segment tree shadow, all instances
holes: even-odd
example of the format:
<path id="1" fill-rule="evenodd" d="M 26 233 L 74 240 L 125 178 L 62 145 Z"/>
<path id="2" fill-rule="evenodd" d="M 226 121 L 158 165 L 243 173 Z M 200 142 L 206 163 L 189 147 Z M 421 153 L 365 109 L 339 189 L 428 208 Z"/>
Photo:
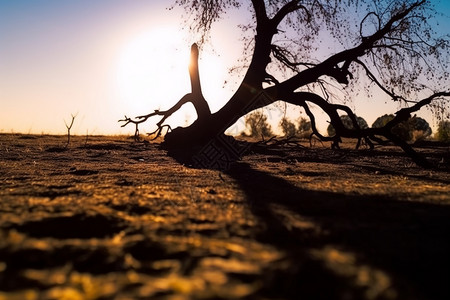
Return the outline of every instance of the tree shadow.
<path id="1" fill-rule="evenodd" d="M 450 277 L 450 207 L 442 205 L 402 201 L 382 196 L 371 197 L 329 192 L 320 192 L 303 189 L 295 186 L 283 179 L 251 167 L 245 163 L 236 163 L 226 173 L 235 179 L 246 196 L 252 213 L 258 218 L 262 228 L 257 235 L 257 240 L 275 247 L 286 255 L 281 260 L 268 268 L 264 274 L 264 287 L 258 292 L 265 296 L 277 298 L 308 299 L 450 299 L 448 284 Z"/>

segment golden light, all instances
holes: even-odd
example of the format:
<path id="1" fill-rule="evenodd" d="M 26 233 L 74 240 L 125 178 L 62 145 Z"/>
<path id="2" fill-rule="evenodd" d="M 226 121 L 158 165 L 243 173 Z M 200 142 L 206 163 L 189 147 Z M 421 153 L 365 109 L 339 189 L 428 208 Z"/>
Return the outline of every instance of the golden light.
<path id="1" fill-rule="evenodd" d="M 187 93 L 191 92 L 188 69 L 190 53 L 190 45 L 182 33 L 175 28 L 169 27 L 160 27 L 133 38 L 121 51 L 117 72 L 117 80 L 121 101 L 126 113 L 130 117 L 149 113 L 156 109 L 167 110 Z M 207 100 L 212 99 L 211 107 L 213 111 L 218 109 L 215 99 L 220 94 L 227 71 L 218 57 L 208 52 L 200 52 L 199 65 L 202 89 Z M 191 104 L 187 104 L 183 108 L 168 119 L 168 123 L 172 126 L 184 126 L 196 119 L 195 110 Z"/>

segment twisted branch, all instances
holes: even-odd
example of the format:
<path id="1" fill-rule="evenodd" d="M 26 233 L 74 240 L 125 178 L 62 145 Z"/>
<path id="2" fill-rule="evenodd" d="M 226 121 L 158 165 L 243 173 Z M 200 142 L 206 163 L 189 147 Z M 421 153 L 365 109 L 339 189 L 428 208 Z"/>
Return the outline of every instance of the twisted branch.
<path id="1" fill-rule="evenodd" d="M 373 150 L 373 145 L 372 141 L 378 143 L 384 143 L 378 136 L 384 137 L 389 141 L 402 148 L 405 153 L 412 158 L 414 162 L 423 167 L 431 167 L 431 164 L 422 156 L 418 153 L 406 142 L 391 132 L 392 128 L 400 123 L 409 119 L 412 113 L 418 111 L 424 106 L 428 105 L 433 101 L 437 99 L 442 99 L 450 96 L 450 92 L 441 92 L 435 93 L 430 96 L 418 101 L 415 105 L 397 111 L 396 116 L 384 126 L 379 128 L 369 128 L 361 129 L 357 123 L 356 117 L 351 109 L 345 105 L 333 104 L 328 102 L 320 96 L 316 94 L 308 92 L 293 92 L 290 97 L 282 100 L 292 104 L 302 106 L 310 119 L 313 132 L 321 141 L 332 141 L 332 148 L 338 148 L 342 137 L 353 138 L 358 139 L 357 148 L 363 138 Z M 317 130 L 315 122 L 315 118 L 306 102 L 314 103 L 327 113 L 330 118 L 330 122 L 335 129 L 336 134 L 331 137 L 322 136 Z M 352 129 L 345 127 L 338 113 L 338 110 L 345 111 L 352 121 L 353 125 Z"/>

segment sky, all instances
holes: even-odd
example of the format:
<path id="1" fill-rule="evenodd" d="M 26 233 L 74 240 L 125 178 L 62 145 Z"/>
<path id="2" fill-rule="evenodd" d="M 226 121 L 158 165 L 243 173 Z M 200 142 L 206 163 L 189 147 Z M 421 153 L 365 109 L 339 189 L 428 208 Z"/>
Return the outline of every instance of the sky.
<path id="1" fill-rule="evenodd" d="M 190 90 L 188 63 L 190 46 L 196 38 L 182 30 L 181 10 L 167 10 L 172 1 L 79 0 L 75 1 L 56 0 L 0 1 L 0 132 L 40 133 L 63 134 L 67 131 L 64 121 L 70 123 L 71 115 L 77 115 L 71 133 L 78 134 L 117 134 L 133 132 L 134 127 L 121 128 L 118 122 L 125 114 L 132 117 L 149 113 L 156 109 L 167 109 Z M 212 111 L 218 110 L 233 91 L 222 89 L 228 70 L 223 61 L 236 61 L 239 52 L 234 51 L 235 57 L 230 57 L 230 52 L 217 52 L 201 54 L 200 69 L 209 76 L 202 76 L 204 94 L 215 100 L 210 103 Z M 195 119 L 195 110 L 188 105 L 172 117 L 169 122 L 182 125 Z M 237 43 L 240 36 L 233 36 L 234 31 L 221 30 L 222 41 L 214 41 L 218 47 L 226 48 L 224 43 Z"/>
<path id="2" fill-rule="evenodd" d="M 72 114 L 76 116 L 72 130 L 72 134 L 133 134 L 134 126 L 122 128 L 117 121 L 125 115 L 132 117 L 149 113 L 156 109 L 167 109 L 190 90 L 189 77 L 187 69 L 190 45 L 197 37 L 182 29 L 184 12 L 178 9 L 167 10 L 172 1 L 79 0 L 75 1 L 57 0 L 0 0 L 0 133 L 66 134 L 65 122 L 70 123 Z M 228 69 L 235 65 L 242 51 L 238 24 L 245 22 L 246 12 L 228 14 L 222 23 L 215 27 L 216 33 L 211 43 L 215 47 L 201 53 L 200 68 L 203 91 L 213 111 L 217 111 L 232 94 L 239 80 L 229 80 Z M 188 105 L 168 119 L 172 126 L 185 125 L 195 120 L 195 111 Z M 357 113 L 362 116 L 371 124 L 382 109 L 377 105 L 362 102 L 362 107 Z M 450 0 L 443 0 L 437 9 L 450 15 Z M 279 118 L 282 114 L 281 110 L 273 109 L 269 111 L 269 119 Z M 449 32 L 450 24 L 449 19 L 443 19 L 440 25 Z M 158 119 L 141 127 L 149 133 Z"/>

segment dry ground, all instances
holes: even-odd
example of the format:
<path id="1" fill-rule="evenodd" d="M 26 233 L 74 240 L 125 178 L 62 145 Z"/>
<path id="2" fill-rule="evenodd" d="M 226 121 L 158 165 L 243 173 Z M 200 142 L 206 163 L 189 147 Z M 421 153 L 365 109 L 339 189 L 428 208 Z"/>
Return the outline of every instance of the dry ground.
<path id="1" fill-rule="evenodd" d="M 419 168 L 395 148 L 383 147 L 371 152 L 349 150 L 333 151 L 325 148 L 255 147 L 228 171 L 197 169 L 177 163 L 155 144 L 137 144 L 124 137 L 75 137 L 67 150 L 63 148 L 65 137 L 2 134 L 0 141 L 0 299 L 297 299 L 450 299 L 450 200 L 449 147 L 418 149 L 440 166 L 432 171 Z"/>

